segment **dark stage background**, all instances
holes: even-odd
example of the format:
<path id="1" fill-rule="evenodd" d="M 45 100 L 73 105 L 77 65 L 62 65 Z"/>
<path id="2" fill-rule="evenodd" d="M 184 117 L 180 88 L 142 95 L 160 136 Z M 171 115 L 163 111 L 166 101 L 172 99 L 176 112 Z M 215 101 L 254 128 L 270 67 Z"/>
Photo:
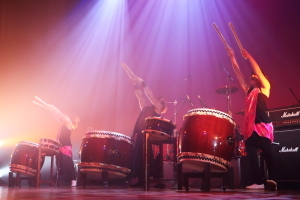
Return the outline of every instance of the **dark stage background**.
<path id="1" fill-rule="evenodd" d="M 130 136 L 136 119 L 140 111 L 134 90 L 120 64 L 125 61 L 136 74 L 144 79 L 157 97 L 161 95 L 169 102 L 179 101 L 175 109 L 180 108 L 184 99 L 189 95 L 195 108 L 202 107 L 196 95 L 200 95 L 209 107 L 226 112 L 226 97 L 215 92 L 216 88 L 227 85 L 227 75 L 223 67 L 236 79 L 223 44 L 211 24 L 216 23 L 231 47 L 235 50 L 240 67 L 246 76 L 250 75 L 251 70 L 249 62 L 243 59 L 228 25 L 229 21 L 233 23 L 243 45 L 253 56 L 268 76 L 273 85 L 268 107 L 273 108 L 299 104 L 291 93 L 289 87 L 300 97 L 299 73 L 300 31 L 300 1 L 295 0 L 144 0 L 27 0 L 0 0 L 0 139 L 2 143 L 0 150 L 0 169 L 6 176 L 12 150 L 19 141 L 25 140 L 38 143 L 42 137 L 55 139 L 59 124 L 50 113 L 32 103 L 36 95 L 47 102 L 55 105 L 63 111 L 77 113 L 81 119 L 80 127 L 72 132 L 72 138 L 74 159 L 78 159 L 78 153 L 82 138 L 88 128 L 117 132 Z M 232 96 L 233 114 L 243 110 L 243 93 L 241 89 Z M 176 121 L 178 131 L 181 127 L 183 115 L 192 107 L 186 102 L 179 112 Z M 175 110 L 174 104 L 169 103 L 169 110 L 162 117 L 172 120 Z M 233 117 L 238 125 L 243 126 L 243 116 L 234 114 Z M 238 82 L 232 82 L 233 86 L 239 87 Z"/>

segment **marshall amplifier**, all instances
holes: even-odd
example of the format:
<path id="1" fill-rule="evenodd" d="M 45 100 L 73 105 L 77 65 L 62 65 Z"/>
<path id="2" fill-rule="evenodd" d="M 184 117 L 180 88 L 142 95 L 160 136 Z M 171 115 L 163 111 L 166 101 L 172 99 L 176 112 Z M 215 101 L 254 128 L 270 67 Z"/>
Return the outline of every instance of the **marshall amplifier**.
<path id="1" fill-rule="evenodd" d="M 289 129 L 291 130 L 285 129 L 287 130 L 276 131 L 275 129 L 274 134 L 274 142 L 279 143 L 279 145 L 272 145 L 272 148 L 275 159 L 276 165 L 276 172 L 277 180 L 280 181 L 293 181 L 300 182 L 300 129 Z"/>
<path id="2" fill-rule="evenodd" d="M 268 110 L 268 114 L 269 116 L 272 120 L 273 125 L 276 131 L 276 128 L 288 127 L 295 126 L 300 126 L 300 105 L 295 105 L 297 106 L 292 106 L 279 108 L 273 109 Z"/>

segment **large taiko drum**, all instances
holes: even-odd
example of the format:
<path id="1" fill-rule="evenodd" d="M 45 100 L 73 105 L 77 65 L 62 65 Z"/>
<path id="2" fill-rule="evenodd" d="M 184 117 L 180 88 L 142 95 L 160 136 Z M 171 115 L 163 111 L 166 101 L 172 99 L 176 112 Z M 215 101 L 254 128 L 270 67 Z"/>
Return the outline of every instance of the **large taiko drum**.
<path id="1" fill-rule="evenodd" d="M 130 137 L 119 133 L 106 131 L 90 131 L 83 137 L 80 152 L 80 157 L 81 161 L 78 165 L 81 172 L 89 174 L 100 175 L 102 171 L 108 171 L 108 179 L 114 179 L 123 178 L 127 176 L 130 172 L 131 164 L 132 163 L 133 147 L 134 147 Z"/>
<path id="2" fill-rule="evenodd" d="M 176 125 L 172 123 L 173 122 L 169 120 L 161 117 L 148 117 L 145 119 L 146 123 L 146 129 L 143 131 L 150 133 L 151 139 L 156 140 L 166 140 L 170 139 L 173 135 L 174 130 L 176 127 Z"/>
<path id="3" fill-rule="evenodd" d="M 21 175 L 28 176 L 35 176 L 36 174 L 38 163 L 38 158 L 39 144 L 27 141 L 20 141 L 16 146 L 11 156 L 11 164 L 9 165 L 10 171 L 17 173 L 18 171 Z M 45 156 L 41 156 L 41 168 L 42 168 L 44 161 Z"/>
<path id="4" fill-rule="evenodd" d="M 189 110 L 187 114 L 184 117 L 184 121 L 179 134 L 179 153 L 177 156 L 178 161 L 182 163 L 185 171 L 203 171 L 205 163 L 212 163 L 211 171 L 226 171 L 230 165 L 230 161 L 232 157 L 234 149 L 234 128 L 235 124 L 230 115 L 220 111 L 211 109 L 202 108 L 198 109 Z"/>

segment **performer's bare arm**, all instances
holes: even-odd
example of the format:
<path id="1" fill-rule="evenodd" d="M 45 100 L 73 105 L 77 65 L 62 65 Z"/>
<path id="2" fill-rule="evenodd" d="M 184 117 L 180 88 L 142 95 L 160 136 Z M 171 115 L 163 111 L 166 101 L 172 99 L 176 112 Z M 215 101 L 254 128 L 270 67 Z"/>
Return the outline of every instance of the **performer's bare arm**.
<path id="1" fill-rule="evenodd" d="M 135 89 L 135 93 L 139 103 L 140 108 L 142 111 L 145 106 L 146 108 L 146 101 L 143 95 L 141 90 L 139 88 L 136 78 L 135 74 L 131 71 L 131 70 L 125 63 L 121 63 L 122 66 L 129 78 L 132 84 L 134 85 Z"/>
<path id="2" fill-rule="evenodd" d="M 248 59 L 250 62 L 253 69 L 253 70 L 258 77 L 259 80 L 262 86 L 261 91 L 264 95 L 265 94 L 268 98 L 270 94 L 270 83 L 266 77 L 265 77 L 256 61 L 253 58 L 245 49 L 242 49 L 241 52 L 243 57 L 248 58 Z"/>
<path id="3" fill-rule="evenodd" d="M 163 106 L 160 102 L 156 97 L 154 97 L 152 92 L 148 86 L 147 85 L 144 89 L 144 91 L 146 95 L 152 104 L 153 106 L 154 104 L 155 109 L 157 114 L 160 115 L 162 110 Z"/>
<path id="4" fill-rule="evenodd" d="M 233 50 L 230 48 L 226 48 L 227 50 L 227 52 L 231 60 L 233 69 L 242 88 L 245 92 L 246 94 L 249 88 L 249 85 L 248 85 L 246 80 L 243 74 L 242 74 L 238 65 L 235 57 L 234 54 Z"/>
<path id="5" fill-rule="evenodd" d="M 59 123 L 64 124 L 65 124 L 66 127 L 71 130 L 74 129 L 75 125 L 74 126 L 71 120 L 68 116 L 64 114 L 57 108 L 53 105 L 47 104 L 45 107 L 46 109 L 50 111 L 52 115 L 56 118 Z"/>
<path id="6" fill-rule="evenodd" d="M 148 86 L 141 84 L 145 81 L 144 80 L 134 74 L 130 68 L 124 63 L 122 63 L 122 65 L 127 74 L 131 80 L 131 82 L 133 82 L 143 87 L 146 95 L 152 104 L 155 108 L 157 114 L 160 114 L 163 107 L 159 100 L 158 99 L 154 97 L 152 92 Z M 136 95 L 138 98 L 141 109 L 145 107 L 143 106 L 146 106 L 146 102 L 145 99 L 141 99 L 143 98 L 142 94 L 140 90 L 136 91 Z"/>
<path id="7" fill-rule="evenodd" d="M 154 105 L 156 112 L 156 113 L 160 115 L 162 110 L 163 106 L 157 98 L 155 97 L 154 96 L 151 90 L 144 82 L 144 80 L 137 76 L 135 76 L 135 81 L 144 88 L 144 91 L 146 95 L 150 101 L 152 105 Z"/>
<path id="8" fill-rule="evenodd" d="M 59 123 L 64 124 L 65 124 L 67 128 L 71 130 L 76 128 L 78 126 L 74 124 L 73 124 L 71 120 L 68 116 L 64 114 L 57 108 L 54 105 L 48 104 L 44 101 L 38 97 L 36 95 L 35 97 L 39 102 L 34 101 L 32 102 L 50 111 L 52 115 L 56 118 Z"/>
<path id="9" fill-rule="evenodd" d="M 141 90 L 139 89 L 135 89 L 135 93 L 139 103 L 140 109 L 143 110 L 143 108 L 147 106 L 146 102 Z"/>

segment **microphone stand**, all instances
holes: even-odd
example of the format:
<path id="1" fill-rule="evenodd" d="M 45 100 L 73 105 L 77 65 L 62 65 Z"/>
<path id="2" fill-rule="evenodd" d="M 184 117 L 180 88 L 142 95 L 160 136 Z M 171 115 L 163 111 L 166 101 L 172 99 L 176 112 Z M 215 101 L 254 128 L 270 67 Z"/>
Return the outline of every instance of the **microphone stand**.
<path id="1" fill-rule="evenodd" d="M 175 112 L 174 110 L 174 115 L 172 119 L 174 119 L 174 124 L 176 124 L 176 119 L 177 121 L 176 117 L 177 111 L 177 103 L 178 103 L 176 99 L 174 102 L 167 102 L 165 103 L 170 103 L 174 104 Z M 172 121 L 172 120 L 171 119 L 171 121 Z"/>
<path id="2" fill-rule="evenodd" d="M 224 68 L 220 62 L 220 67 L 223 68 L 227 75 L 227 83 L 226 88 L 227 104 L 227 112 L 231 117 L 232 115 L 232 111 L 231 96 L 231 82 L 234 82 L 234 80 L 227 70 L 226 70 L 225 66 Z"/>
<path id="3" fill-rule="evenodd" d="M 182 105 L 180 107 L 176 112 L 176 109 L 173 117 L 171 120 L 171 122 L 174 118 L 175 120 L 174 121 L 176 122 L 176 118 L 179 111 L 182 109 L 186 102 L 186 101 L 185 99 L 182 103 Z"/>
<path id="4" fill-rule="evenodd" d="M 200 105 L 201 103 L 203 108 L 208 108 L 208 107 L 201 97 L 199 96 L 201 95 L 197 95 L 198 98 L 200 102 Z M 200 106 L 201 108 L 201 105 Z"/>
<path id="5" fill-rule="evenodd" d="M 298 102 L 300 106 L 300 101 L 295 94 L 291 88 L 289 88 L 291 92 Z"/>

